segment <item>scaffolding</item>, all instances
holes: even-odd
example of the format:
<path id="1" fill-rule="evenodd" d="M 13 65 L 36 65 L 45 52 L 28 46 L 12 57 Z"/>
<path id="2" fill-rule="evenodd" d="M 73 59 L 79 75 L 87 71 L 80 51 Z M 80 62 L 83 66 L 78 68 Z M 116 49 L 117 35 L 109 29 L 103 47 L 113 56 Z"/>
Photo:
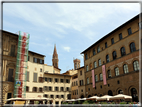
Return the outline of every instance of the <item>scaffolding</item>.
<path id="1" fill-rule="evenodd" d="M 27 73 L 28 55 L 29 43 L 29 39 L 30 35 L 27 33 L 19 31 L 18 43 L 17 54 L 17 58 L 16 69 L 15 76 L 14 91 L 14 97 L 25 98 L 26 96 L 26 89 Z"/>

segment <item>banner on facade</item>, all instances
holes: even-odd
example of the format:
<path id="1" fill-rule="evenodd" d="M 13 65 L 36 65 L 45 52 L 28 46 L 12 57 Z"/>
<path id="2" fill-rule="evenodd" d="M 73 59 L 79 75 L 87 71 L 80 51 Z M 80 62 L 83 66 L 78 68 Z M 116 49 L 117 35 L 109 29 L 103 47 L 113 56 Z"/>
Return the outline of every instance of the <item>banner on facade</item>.
<path id="1" fill-rule="evenodd" d="M 95 81 L 94 74 L 94 70 L 92 70 L 92 77 L 93 89 L 95 86 Z"/>
<path id="2" fill-rule="evenodd" d="M 107 84 L 106 80 L 106 76 L 105 65 L 102 65 L 102 69 L 103 79 L 104 86 L 105 85 Z"/>

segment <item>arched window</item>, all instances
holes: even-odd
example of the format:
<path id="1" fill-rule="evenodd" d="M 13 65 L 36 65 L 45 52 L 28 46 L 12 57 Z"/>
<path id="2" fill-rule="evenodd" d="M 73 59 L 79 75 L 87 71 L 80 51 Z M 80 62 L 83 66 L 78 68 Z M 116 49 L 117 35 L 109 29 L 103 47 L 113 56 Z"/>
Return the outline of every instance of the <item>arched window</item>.
<path id="1" fill-rule="evenodd" d="M 33 92 L 37 92 L 37 87 L 33 87 Z"/>
<path id="2" fill-rule="evenodd" d="M 26 87 L 26 91 L 28 92 L 29 91 L 29 87 L 27 85 Z"/>
<path id="3" fill-rule="evenodd" d="M 99 66 L 101 66 L 101 59 L 98 60 Z"/>
<path id="4" fill-rule="evenodd" d="M 116 59 L 117 56 L 116 51 L 113 51 L 112 56 L 113 56 L 113 60 Z"/>
<path id="5" fill-rule="evenodd" d="M 40 86 L 39 91 L 40 92 L 42 92 L 42 88 Z"/>
<path id="6" fill-rule="evenodd" d="M 99 81 L 98 80 L 98 78 L 96 74 L 95 76 L 95 82 Z"/>
<path id="7" fill-rule="evenodd" d="M 111 78 L 111 71 L 109 70 L 107 71 L 108 75 L 108 78 Z"/>
<path id="8" fill-rule="evenodd" d="M 124 73 L 128 73 L 129 71 L 128 72 L 128 67 L 125 63 L 123 66 Z"/>
<path id="9" fill-rule="evenodd" d="M 94 63 L 94 68 L 98 67 L 97 66 L 96 60 Z"/>
<path id="10" fill-rule="evenodd" d="M 103 80 L 102 73 L 100 73 L 100 80 Z"/>
<path id="11" fill-rule="evenodd" d="M 132 52 L 136 51 L 135 44 L 133 41 L 130 45 L 130 52 Z"/>
<path id="12" fill-rule="evenodd" d="M 125 48 L 123 46 L 121 49 L 121 56 L 122 56 L 126 55 Z"/>
<path id="13" fill-rule="evenodd" d="M 93 51 L 93 55 L 97 54 L 96 53 L 94 48 Z"/>
<path id="14" fill-rule="evenodd" d="M 97 47 L 97 51 L 99 54 L 100 50 L 100 46 Z"/>
<path id="15" fill-rule="evenodd" d="M 119 74 L 119 70 L 117 66 L 115 69 L 115 75 L 118 76 Z"/>
<path id="16" fill-rule="evenodd" d="M 133 63 L 134 71 L 140 70 L 139 69 L 139 65 L 138 61 L 134 61 Z"/>
<path id="17" fill-rule="evenodd" d="M 109 55 L 106 55 L 106 62 L 109 62 Z"/>
<path id="18" fill-rule="evenodd" d="M 89 78 L 87 78 L 87 84 L 89 84 Z"/>

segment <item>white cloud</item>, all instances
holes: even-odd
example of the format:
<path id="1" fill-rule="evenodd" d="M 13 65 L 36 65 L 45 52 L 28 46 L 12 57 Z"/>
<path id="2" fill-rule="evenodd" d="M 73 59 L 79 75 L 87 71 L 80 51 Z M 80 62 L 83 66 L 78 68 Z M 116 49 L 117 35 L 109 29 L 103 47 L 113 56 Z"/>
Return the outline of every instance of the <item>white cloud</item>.
<path id="1" fill-rule="evenodd" d="M 63 49 L 68 52 L 70 52 L 70 47 L 66 46 L 64 46 Z"/>

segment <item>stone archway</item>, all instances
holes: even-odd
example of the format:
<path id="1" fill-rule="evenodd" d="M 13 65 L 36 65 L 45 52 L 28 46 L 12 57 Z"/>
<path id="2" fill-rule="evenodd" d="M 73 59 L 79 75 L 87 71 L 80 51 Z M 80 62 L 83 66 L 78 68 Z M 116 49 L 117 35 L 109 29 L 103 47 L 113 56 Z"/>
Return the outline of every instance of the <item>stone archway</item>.
<path id="1" fill-rule="evenodd" d="M 81 95 L 81 98 L 84 98 L 84 95 Z"/>
<path id="2" fill-rule="evenodd" d="M 113 96 L 113 94 L 111 90 L 109 90 L 108 93 L 108 95 Z"/>
<path id="3" fill-rule="evenodd" d="M 130 92 L 131 90 L 132 101 L 138 102 L 138 97 L 137 90 L 135 88 L 131 88 Z"/>

